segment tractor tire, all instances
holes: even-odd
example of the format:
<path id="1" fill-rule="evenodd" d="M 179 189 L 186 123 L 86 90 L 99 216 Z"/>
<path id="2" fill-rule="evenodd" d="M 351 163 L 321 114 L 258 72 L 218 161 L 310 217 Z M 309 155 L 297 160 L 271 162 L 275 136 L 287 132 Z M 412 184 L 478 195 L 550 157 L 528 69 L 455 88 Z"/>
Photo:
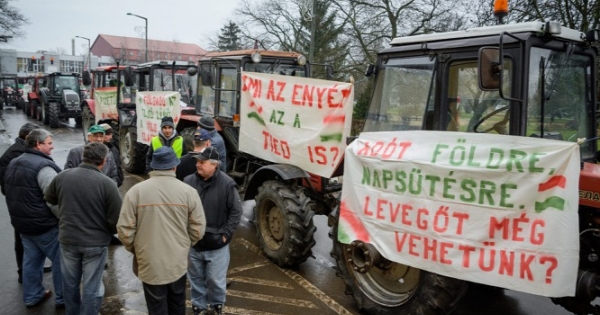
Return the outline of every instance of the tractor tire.
<path id="1" fill-rule="evenodd" d="M 197 129 L 192 127 L 188 127 L 183 130 L 179 134 L 183 139 L 183 143 L 187 151 L 190 152 L 194 151 L 193 136 Z"/>
<path id="2" fill-rule="evenodd" d="M 59 104 L 55 102 L 50 102 L 48 105 L 48 109 L 46 113 L 48 117 L 48 122 L 50 126 L 50 128 L 57 128 L 60 126 L 59 117 Z"/>
<path id="3" fill-rule="evenodd" d="M 27 117 L 31 117 L 31 115 L 30 102 L 24 102 L 22 108 L 22 109 L 24 113 Z"/>
<path id="4" fill-rule="evenodd" d="M 82 120 L 83 120 L 81 115 L 74 117 L 75 123 L 75 127 L 81 127 L 82 125 Z"/>
<path id="5" fill-rule="evenodd" d="M 146 155 L 148 147 L 141 143 L 137 142 L 137 127 L 129 127 L 119 129 L 119 149 L 121 156 L 121 164 L 124 170 L 130 173 L 137 174 L 141 174 L 145 172 L 146 164 L 145 166 Z"/>
<path id="6" fill-rule="evenodd" d="M 95 124 L 95 118 L 88 105 L 84 105 L 82 109 L 82 114 L 81 118 L 82 120 L 81 124 L 83 131 L 84 143 L 87 142 L 87 132 L 91 126 Z"/>
<path id="7" fill-rule="evenodd" d="M 400 314 L 423 315 L 445 315 L 450 313 L 458 303 L 468 287 L 467 282 L 439 275 L 401 264 L 387 261 L 379 266 L 374 266 L 364 274 L 354 270 L 349 263 L 353 258 L 348 250 L 350 246 L 339 242 L 337 237 L 338 233 L 339 206 L 330 215 L 330 220 L 333 224 L 329 236 L 333 242 L 333 247 L 331 255 L 336 261 L 336 275 L 344 280 L 346 295 L 352 295 L 361 313 L 372 315 L 393 315 Z"/>
<path id="8" fill-rule="evenodd" d="M 255 217 L 254 224 L 255 224 L 260 245 L 267 257 L 279 266 L 284 267 L 291 267 L 299 265 L 312 255 L 312 248 L 315 244 L 314 235 L 316 228 L 313 221 L 312 201 L 307 195 L 304 187 L 294 187 L 286 183 L 273 180 L 264 183 L 258 190 L 254 211 Z"/>

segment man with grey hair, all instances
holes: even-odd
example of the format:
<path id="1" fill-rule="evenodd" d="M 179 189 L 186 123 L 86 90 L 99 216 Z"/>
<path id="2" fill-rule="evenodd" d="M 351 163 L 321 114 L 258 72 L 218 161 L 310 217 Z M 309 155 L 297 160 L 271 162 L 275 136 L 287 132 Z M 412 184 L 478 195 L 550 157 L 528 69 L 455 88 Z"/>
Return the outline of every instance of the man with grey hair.
<path id="1" fill-rule="evenodd" d="M 4 182 L 4 175 L 6 172 L 7 167 L 12 160 L 24 153 L 26 148 L 25 139 L 32 130 L 39 128 L 39 125 L 32 123 L 26 123 L 21 126 L 18 137 L 15 140 L 14 144 L 11 145 L 0 158 L 0 189 L 3 195 L 5 195 Z M 18 269 L 18 282 L 22 283 L 23 248 L 22 241 L 19 233 L 14 229 L 15 244 L 14 245 L 15 253 Z"/>
<path id="2" fill-rule="evenodd" d="M 220 161 L 216 147 L 210 146 L 205 148 L 195 156 L 197 172 L 184 178 L 184 182 L 195 188 L 202 202 L 206 218 L 206 231 L 204 237 L 190 249 L 189 256 L 188 278 L 190 283 L 192 308 L 194 315 L 208 315 L 211 307 L 213 314 L 222 315 L 226 296 L 226 275 L 230 259 L 229 244 L 241 218 L 242 210 L 241 202 L 235 181 L 219 169 Z"/>
<path id="3" fill-rule="evenodd" d="M 46 290 L 43 285 L 43 270 L 45 259 L 49 258 L 53 265 L 52 271 L 54 287 L 56 294 L 55 304 L 57 308 L 64 307 L 62 278 L 58 237 L 58 220 L 44 199 L 44 190 L 61 170 L 49 155 L 54 147 L 51 133 L 43 129 L 34 129 L 28 135 L 25 142 L 27 147 L 24 153 L 10 162 L 4 177 L 7 204 L 13 227 L 20 233 L 23 243 L 24 250 L 23 269 L 23 301 L 27 307 L 34 307 L 48 299 L 52 294 L 50 290 Z"/>
<path id="4" fill-rule="evenodd" d="M 83 161 L 77 168 L 68 169 L 57 175 L 45 191 L 45 197 L 48 203 L 58 205 L 59 236 L 66 314 L 98 314 L 103 301 L 104 291 L 102 276 L 110 242 L 112 235 L 116 233 L 116 224 L 118 220 L 122 202 L 116 183 L 101 172 L 106 163 L 109 150 L 104 144 L 97 142 L 92 142 L 84 146 Z M 79 291 L 83 287 L 83 296 Z"/>

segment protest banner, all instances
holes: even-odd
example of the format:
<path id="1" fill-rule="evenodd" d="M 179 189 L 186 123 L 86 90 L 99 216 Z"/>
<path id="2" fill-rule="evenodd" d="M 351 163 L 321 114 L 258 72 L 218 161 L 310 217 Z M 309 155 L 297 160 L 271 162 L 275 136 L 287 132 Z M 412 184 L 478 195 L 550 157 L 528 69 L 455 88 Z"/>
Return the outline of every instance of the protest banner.
<path id="1" fill-rule="evenodd" d="M 100 88 L 95 88 L 94 91 L 95 117 L 95 122 L 106 119 L 113 119 L 118 120 L 117 101 L 117 87 L 104 87 Z"/>
<path id="2" fill-rule="evenodd" d="M 137 119 L 138 137 L 136 141 L 149 145 L 151 141 L 152 137 L 156 136 L 160 130 L 161 119 L 166 116 L 172 117 L 176 127 L 181 115 L 180 108 L 180 96 L 179 92 L 165 91 L 149 91 L 147 92 L 137 92 L 136 97 Z"/>
<path id="3" fill-rule="evenodd" d="M 550 297 L 573 296 L 575 292 L 579 254 L 578 198 L 579 174 L 579 148 L 576 143 L 535 138 L 454 132 L 420 131 L 362 133 L 346 150 L 338 236 L 338 241 L 347 244 L 357 239 L 373 244 L 382 255 L 392 261 L 451 277 Z"/>
<path id="4" fill-rule="evenodd" d="M 354 89 L 352 83 L 348 83 L 270 74 L 243 72 L 240 105 L 240 125 L 239 150 L 272 162 L 295 165 L 308 172 L 330 178 L 342 159 L 346 144 L 346 138 L 350 133 Z"/>

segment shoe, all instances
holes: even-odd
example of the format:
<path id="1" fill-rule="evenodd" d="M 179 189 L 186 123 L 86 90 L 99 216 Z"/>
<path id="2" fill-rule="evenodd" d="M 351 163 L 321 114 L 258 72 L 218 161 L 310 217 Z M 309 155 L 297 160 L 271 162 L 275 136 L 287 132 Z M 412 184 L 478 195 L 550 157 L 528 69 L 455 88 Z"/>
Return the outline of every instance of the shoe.
<path id="1" fill-rule="evenodd" d="M 39 305 L 48 299 L 52 296 L 52 292 L 49 290 L 45 290 L 44 295 L 39 301 L 33 304 L 27 305 L 25 306 L 28 308 L 30 308 L 35 307 Z"/>
<path id="2" fill-rule="evenodd" d="M 195 315 L 209 315 L 208 310 L 204 309 L 201 309 L 196 306 L 194 306 L 192 307 L 193 313 Z"/>
<path id="3" fill-rule="evenodd" d="M 55 306 L 56 309 L 65 309 L 65 304 L 63 303 L 56 303 Z"/>
<path id="4" fill-rule="evenodd" d="M 44 267 L 43 270 L 44 273 L 47 273 L 52 271 L 52 266 L 46 266 L 48 267 Z"/>
<path id="5" fill-rule="evenodd" d="M 213 314 L 216 315 L 222 315 L 222 311 L 223 305 L 221 304 L 217 304 L 213 306 Z"/>

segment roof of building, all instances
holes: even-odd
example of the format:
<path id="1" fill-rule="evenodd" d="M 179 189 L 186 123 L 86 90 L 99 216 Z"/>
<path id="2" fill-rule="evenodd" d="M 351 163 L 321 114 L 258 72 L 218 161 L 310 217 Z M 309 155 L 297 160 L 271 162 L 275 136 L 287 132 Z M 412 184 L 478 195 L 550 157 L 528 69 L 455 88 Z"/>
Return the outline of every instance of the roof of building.
<path id="1" fill-rule="evenodd" d="M 181 54 L 194 55 L 203 55 L 207 53 L 204 49 L 195 44 L 170 41 L 165 41 L 148 39 L 148 50 L 158 52 L 177 52 Z M 95 42 L 100 38 L 102 38 L 113 47 L 117 48 L 121 48 L 134 50 L 138 50 L 146 44 L 144 38 L 136 38 L 103 34 L 99 34 Z"/>

